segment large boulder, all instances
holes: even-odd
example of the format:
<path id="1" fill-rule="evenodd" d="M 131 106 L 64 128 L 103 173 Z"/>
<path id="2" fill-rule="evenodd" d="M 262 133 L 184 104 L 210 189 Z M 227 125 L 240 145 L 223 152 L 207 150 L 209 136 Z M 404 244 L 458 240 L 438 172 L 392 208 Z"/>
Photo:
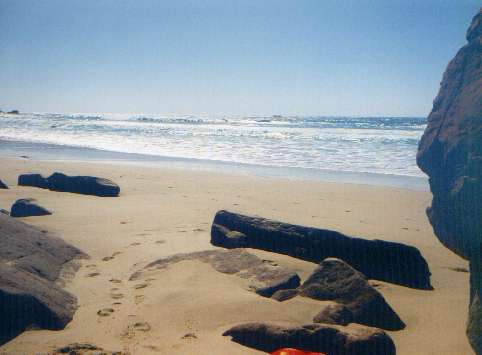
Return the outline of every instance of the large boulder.
<path id="1" fill-rule="evenodd" d="M 328 257 L 335 257 L 343 260 L 371 279 L 376 279 L 411 287 L 422 289 L 431 289 L 429 268 L 427 263 L 417 248 L 399 243 L 350 237 L 331 230 L 313 228 L 279 222 L 262 218 L 243 215 L 221 209 L 215 216 L 211 231 L 211 241 L 213 245 L 229 248 L 243 247 L 260 249 L 288 255 L 305 260 L 318 263 Z"/>
<path id="2" fill-rule="evenodd" d="M 25 186 L 30 186 L 49 189 L 53 191 L 68 192 L 105 197 L 115 197 L 119 195 L 120 191 L 119 186 L 110 180 L 91 176 L 70 176 L 56 172 L 46 178 L 39 174 L 23 174 L 18 177 L 18 185 Z"/>
<path id="3" fill-rule="evenodd" d="M 76 298 L 61 288 L 58 283 L 62 271 L 67 267 L 75 269 L 76 265 L 72 262 L 75 258 L 85 256 L 81 251 L 58 238 L 6 215 L 0 213 L 0 238 L 1 242 L 0 259 L 0 345 L 8 341 L 26 329 L 33 326 L 53 330 L 63 329 L 71 320 L 76 308 Z"/>
<path id="4" fill-rule="evenodd" d="M 38 205 L 36 200 L 32 198 L 26 198 L 24 199 L 19 199 L 12 205 L 11 209 L 10 216 L 15 217 L 21 217 L 38 216 L 51 215 L 52 213 L 48 210 L 42 206 Z"/>
<path id="5" fill-rule="evenodd" d="M 389 335 L 380 329 L 358 326 L 345 327 L 325 324 L 310 324 L 302 326 L 287 327 L 266 323 L 248 323 L 236 326 L 224 332 L 223 336 L 231 336 L 233 341 L 245 346 L 270 353 L 282 348 L 294 348 L 306 351 L 320 352 L 332 355 L 396 355 L 395 345 Z"/>
<path id="6" fill-rule="evenodd" d="M 0 180 L 0 189 L 8 189 L 8 187 L 4 182 Z"/>
<path id="7" fill-rule="evenodd" d="M 480 308 L 474 303 L 482 294 L 482 127 L 482 8 L 474 18 L 467 32 L 467 44 L 461 48 L 449 64 L 443 76 L 439 92 L 433 103 L 433 108 L 428 118 L 428 125 L 420 142 L 417 158 L 418 165 L 428 175 L 433 198 L 431 206 L 427 211 L 428 216 L 436 235 L 445 246 L 470 262 L 471 274 L 471 307 L 468 331 L 470 340 L 477 354 L 482 354 L 482 336 L 480 322 L 481 316 L 479 312 Z"/>
<path id="8" fill-rule="evenodd" d="M 322 262 L 292 296 L 298 295 L 322 301 L 333 301 L 339 304 L 328 306 L 315 316 L 314 322 L 338 324 L 345 325 L 354 322 L 388 330 L 400 330 L 406 327 L 404 323 L 376 289 L 369 284 L 365 276 L 341 260 L 333 258 L 327 258 Z M 274 294 L 273 298 L 277 298 L 279 294 Z"/>
<path id="9" fill-rule="evenodd" d="M 273 264 L 241 249 L 234 249 L 232 250 L 212 250 L 189 253 L 182 253 L 159 259 L 148 264 L 145 268 L 134 273 L 130 278 L 131 281 L 144 277 L 154 270 L 164 269 L 170 265 L 183 261 L 194 260 L 209 264 L 217 271 L 226 274 L 236 275 L 249 280 L 249 289 L 264 297 L 270 297 L 279 290 L 297 288 L 300 284 L 300 278 L 293 270 Z"/>

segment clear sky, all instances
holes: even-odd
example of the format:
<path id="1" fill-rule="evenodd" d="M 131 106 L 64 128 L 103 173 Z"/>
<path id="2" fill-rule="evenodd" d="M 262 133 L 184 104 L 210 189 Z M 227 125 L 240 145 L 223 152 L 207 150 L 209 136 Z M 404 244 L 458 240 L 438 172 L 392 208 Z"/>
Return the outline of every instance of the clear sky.
<path id="1" fill-rule="evenodd" d="M 186 1 L 116 0 L 43 1 L 0 0 L 0 108 L 40 112 L 97 112 L 266 115 L 277 114 L 426 116 L 430 109 L 446 65 L 465 41 L 465 33 L 471 19 L 481 6 L 480 0 L 239 0 Z"/>

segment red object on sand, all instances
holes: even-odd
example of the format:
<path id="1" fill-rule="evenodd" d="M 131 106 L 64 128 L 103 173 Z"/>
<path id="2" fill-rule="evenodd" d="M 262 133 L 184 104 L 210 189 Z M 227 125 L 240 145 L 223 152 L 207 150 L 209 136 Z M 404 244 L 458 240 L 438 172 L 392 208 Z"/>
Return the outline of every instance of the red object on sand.
<path id="1" fill-rule="evenodd" d="M 280 349 L 272 353 L 271 355 L 326 355 L 326 354 L 318 352 L 307 352 L 299 350 L 292 348 L 282 348 L 284 349 Z"/>

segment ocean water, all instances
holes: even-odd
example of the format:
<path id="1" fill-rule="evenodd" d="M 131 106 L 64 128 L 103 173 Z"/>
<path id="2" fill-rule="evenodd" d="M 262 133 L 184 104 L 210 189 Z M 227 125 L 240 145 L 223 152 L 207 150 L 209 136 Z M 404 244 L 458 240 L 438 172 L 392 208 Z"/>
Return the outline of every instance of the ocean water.
<path id="1" fill-rule="evenodd" d="M 106 153 L 135 154 L 153 159 L 184 160 L 243 166 L 247 165 L 270 168 L 281 168 L 285 171 L 327 171 L 350 174 L 374 174 L 410 178 L 425 177 L 415 164 L 417 146 L 426 124 L 425 118 L 370 117 L 250 116 L 184 116 L 128 114 L 80 114 L 32 113 L 16 115 L 0 114 L 0 149 L 12 148 L 12 144 L 35 145 L 34 151 L 42 150 L 42 147 L 57 147 L 55 152 L 92 149 Z"/>

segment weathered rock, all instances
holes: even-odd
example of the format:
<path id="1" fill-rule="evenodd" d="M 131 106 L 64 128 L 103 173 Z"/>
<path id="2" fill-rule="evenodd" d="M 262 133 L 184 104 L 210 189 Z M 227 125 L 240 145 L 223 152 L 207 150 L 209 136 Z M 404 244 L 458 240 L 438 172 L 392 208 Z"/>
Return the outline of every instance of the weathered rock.
<path id="1" fill-rule="evenodd" d="M 224 332 L 223 336 L 231 336 L 233 341 L 245 346 L 270 353 L 281 348 L 294 348 L 307 351 L 320 352 L 326 353 L 332 355 L 395 355 L 396 351 L 395 346 L 390 336 L 381 330 L 373 328 L 358 326 L 343 327 L 334 325 L 322 324 L 312 324 L 296 327 L 285 327 L 267 323 L 248 323 L 236 326 Z"/>
<path id="2" fill-rule="evenodd" d="M 368 283 L 365 276 L 341 260 L 333 258 L 326 258 L 296 291 L 294 295 L 298 295 L 322 301 L 334 301 L 344 307 L 328 306 L 328 309 L 324 309 L 314 318 L 314 322 L 323 322 L 339 324 L 345 324 L 353 322 L 389 330 L 401 330 L 406 326 L 403 322 L 378 291 Z M 279 298 L 279 293 L 274 297 Z"/>
<path id="3" fill-rule="evenodd" d="M 336 324 L 343 325 L 347 325 L 355 321 L 353 313 L 344 305 L 335 303 L 327 306 L 319 313 L 313 318 L 313 322 L 318 323 Z"/>
<path id="4" fill-rule="evenodd" d="M 10 213 L 11 217 L 19 217 L 38 216 L 51 215 L 52 213 L 48 210 L 42 206 L 38 205 L 36 200 L 32 198 L 25 199 L 19 199 L 12 205 Z"/>
<path id="5" fill-rule="evenodd" d="M 427 209 L 427 214 L 437 236 L 444 245 L 462 257 L 469 260 L 471 265 L 471 303 L 475 303 L 476 295 L 482 293 L 482 138 L 482 8 L 474 18 L 467 32 L 468 43 L 461 49 L 448 65 L 443 77 L 438 95 L 434 101 L 432 110 L 428 118 L 428 125 L 420 142 L 417 158 L 418 165 L 428 175 L 433 198 L 431 207 Z M 468 331 L 472 345 L 478 354 L 482 354 L 482 328 L 469 326 Z M 470 308 L 469 325 L 478 323 L 482 316 L 475 306 Z"/>
<path id="6" fill-rule="evenodd" d="M 62 329 L 71 320 L 76 307 L 76 298 L 59 287 L 60 276 L 67 266 L 75 269 L 75 264 L 70 262 L 75 258 L 85 256 L 81 251 L 67 244 L 62 240 L 36 228 L 28 225 L 3 214 L 0 214 L 0 238 L 1 242 L 0 259 L 0 344 L 4 343 L 17 335 L 28 327 L 34 326 L 46 329 Z"/>
<path id="7" fill-rule="evenodd" d="M 252 217 L 221 210 L 215 216 L 211 231 L 211 244 L 228 248 L 243 247 L 260 249 L 288 255 L 312 262 L 319 263 L 327 257 L 335 257 L 343 260 L 364 274 L 369 278 L 381 280 L 415 288 L 426 289 L 431 289 L 429 268 L 427 263 L 419 251 L 415 247 L 392 242 L 349 237 L 333 230 L 318 229 L 279 222 L 257 217 Z"/>
<path id="8" fill-rule="evenodd" d="M 27 186 L 31 186 L 49 189 L 53 191 L 68 192 L 105 197 L 115 197 L 119 195 L 120 191 L 119 186 L 110 180 L 91 176 L 69 176 L 57 172 L 46 178 L 39 174 L 23 174 L 18 177 L 18 185 Z"/>
<path id="9" fill-rule="evenodd" d="M 142 270 L 134 273 L 130 278 L 131 281 L 139 279 L 144 274 L 154 269 L 162 269 L 172 264 L 187 260 L 196 260 L 210 264 L 217 271 L 223 273 L 236 275 L 245 279 L 249 279 L 251 290 L 264 297 L 269 297 L 277 291 L 286 288 L 294 288 L 300 286 L 300 278 L 295 272 L 286 268 L 268 263 L 254 255 L 240 249 L 226 250 L 213 250 L 189 253 L 176 254 L 153 262 L 149 264 Z"/>
<path id="10" fill-rule="evenodd" d="M 0 189 L 8 189 L 8 187 L 4 182 L 0 180 Z"/>
<path id="11" fill-rule="evenodd" d="M 48 188 L 48 184 L 46 178 L 44 178 L 41 174 L 35 173 L 30 173 L 28 174 L 21 174 L 18 178 L 18 185 L 21 186 L 29 186 L 41 188 Z"/>

